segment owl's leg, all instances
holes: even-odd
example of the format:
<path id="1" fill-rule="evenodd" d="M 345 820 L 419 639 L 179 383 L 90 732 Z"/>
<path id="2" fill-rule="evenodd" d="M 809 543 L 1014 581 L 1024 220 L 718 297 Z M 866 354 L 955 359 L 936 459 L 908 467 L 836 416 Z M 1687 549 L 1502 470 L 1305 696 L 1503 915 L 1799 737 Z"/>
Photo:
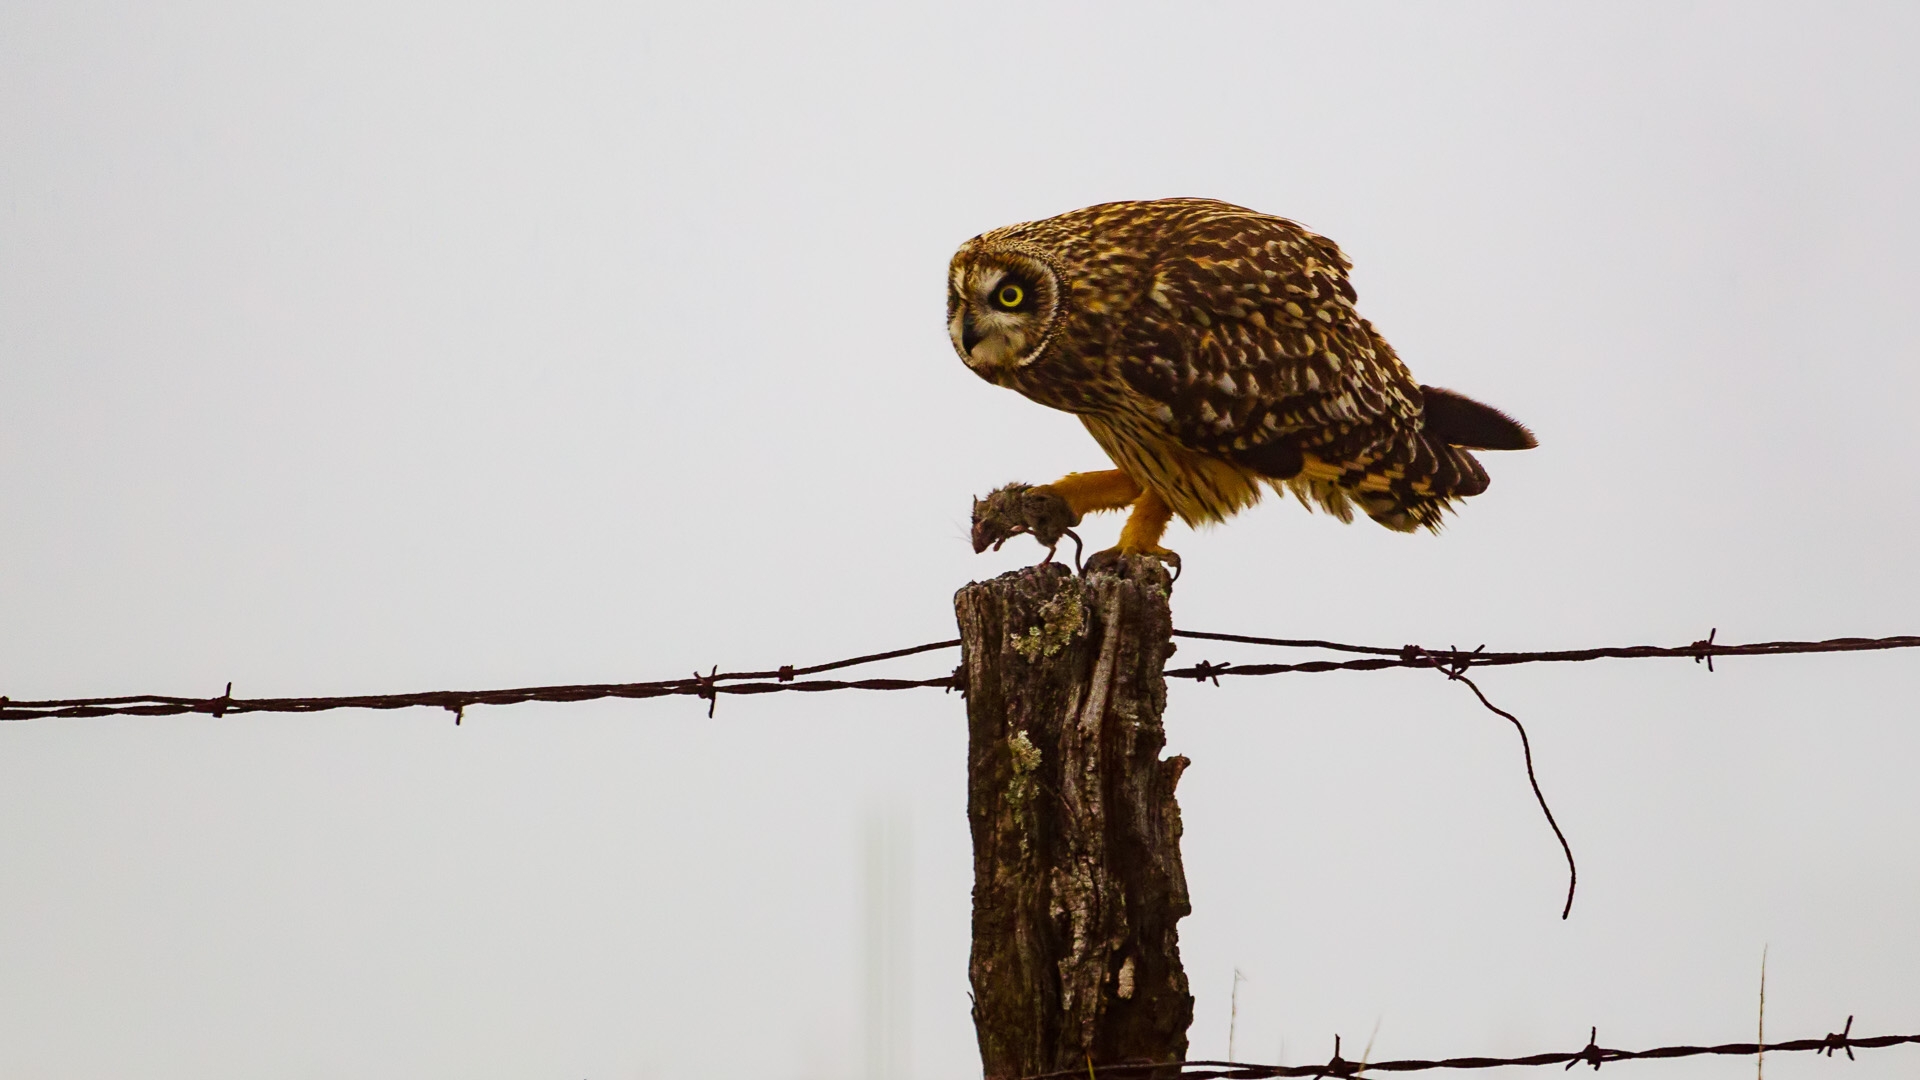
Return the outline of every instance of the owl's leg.
<path id="1" fill-rule="evenodd" d="M 1157 493 L 1147 490 L 1131 503 L 1132 511 L 1122 531 L 1117 548 L 1121 553 L 1164 557 L 1172 553 L 1158 545 L 1173 516 L 1171 508 Z"/>
<path id="2" fill-rule="evenodd" d="M 1094 472 L 1080 472 L 1070 473 L 1056 481 L 1033 489 L 1035 494 L 1052 494 L 1064 499 L 1074 525 L 1087 513 L 1120 509 L 1135 504 L 1142 494 L 1142 487 L 1124 470 L 1113 469 Z"/>
<path id="3" fill-rule="evenodd" d="M 1160 542 L 1173 516 L 1172 508 L 1156 493 L 1147 489 L 1131 503 L 1132 511 L 1122 530 L 1117 546 L 1095 554 L 1087 563 L 1088 568 L 1104 567 L 1119 560 L 1123 556 L 1143 556 L 1157 559 L 1172 566 L 1177 580 L 1181 562 L 1177 554 L 1161 546 Z"/>

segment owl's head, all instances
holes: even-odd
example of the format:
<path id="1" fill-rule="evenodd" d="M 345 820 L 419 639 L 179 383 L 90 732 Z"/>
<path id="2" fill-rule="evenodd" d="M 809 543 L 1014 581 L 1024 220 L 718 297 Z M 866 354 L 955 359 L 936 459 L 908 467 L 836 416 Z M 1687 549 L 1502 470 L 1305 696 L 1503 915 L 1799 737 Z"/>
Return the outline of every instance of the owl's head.
<path id="1" fill-rule="evenodd" d="M 998 383 L 1040 359 L 1065 316 L 1062 280 L 1051 259 L 1038 249 L 1021 243 L 994 242 L 982 237 L 961 246 L 950 264 L 947 305 L 949 335 L 961 359 L 980 376 Z"/>

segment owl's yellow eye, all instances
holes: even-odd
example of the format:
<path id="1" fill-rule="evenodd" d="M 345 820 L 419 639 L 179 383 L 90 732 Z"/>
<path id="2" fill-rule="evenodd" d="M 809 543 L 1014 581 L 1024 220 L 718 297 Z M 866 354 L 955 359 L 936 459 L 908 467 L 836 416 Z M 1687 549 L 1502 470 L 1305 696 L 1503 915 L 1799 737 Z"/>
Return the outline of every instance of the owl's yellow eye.
<path id="1" fill-rule="evenodd" d="M 1025 298 L 1024 290 L 1020 286 L 1013 284 L 1006 284 L 999 289 L 996 295 L 997 302 L 1003 307 L 1009 309 L 1018 308 Z"/>

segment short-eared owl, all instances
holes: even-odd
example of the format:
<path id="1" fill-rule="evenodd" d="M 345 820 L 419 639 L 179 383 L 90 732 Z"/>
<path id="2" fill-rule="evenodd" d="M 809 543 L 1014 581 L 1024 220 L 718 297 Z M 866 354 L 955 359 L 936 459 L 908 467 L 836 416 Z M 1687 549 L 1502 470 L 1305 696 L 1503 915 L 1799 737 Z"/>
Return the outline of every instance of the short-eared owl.
<path id="1" fill-rule="evenodd" d="M 1334 243 L 1290 221 L 1214 200 L 1186 198 L 1105 204 L 987 232 L 961 245 L 950 264 L 947 326 L 956 351 L 975 374 L 1043 404 L 1076 414 L 1118 469 L 1069 475 L 1032 492 L 1063 499 L 1070 525 L 1089 512 L 1132 507 L 1118 551 L 1167 556 L 1159 543 L 1172 514 L 1191 524 L 1218 521 L 1256 502 L 1267 485 L 1350 522 L 1354 506 L 1394 530 L 1438 529 L 1444 510 L 1488 487 L 1488 476 L 1468 449 L 1530 449 L 1532 433 L 1505 414 L 1450 391 L 1418 385 L 1388 343 L 1356 311 L 1347 260 Z M 976 528 L 976 548 L 991 541 Z"/>

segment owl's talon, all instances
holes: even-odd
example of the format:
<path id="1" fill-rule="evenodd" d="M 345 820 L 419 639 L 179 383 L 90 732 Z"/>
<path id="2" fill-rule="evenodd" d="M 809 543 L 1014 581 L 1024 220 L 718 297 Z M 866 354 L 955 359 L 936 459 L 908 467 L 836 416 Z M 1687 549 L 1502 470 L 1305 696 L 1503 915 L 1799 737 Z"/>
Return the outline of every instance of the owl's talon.
<path id="1" fill-rule="evenodd" d="M 1177 581 L 1181 571 L 1181 559 L 1177 553 L 1158 547 L 1136 550 L 1128 550 L 1123 547 L 1115 547 L 1097 552 L 1086 560 L 1083 570 L 1083 576 L 1099 572 L 1118 572 L 1123 568 L 1128 557 L 1152 558 L 1172 568 L 1171 580 Z"/>

